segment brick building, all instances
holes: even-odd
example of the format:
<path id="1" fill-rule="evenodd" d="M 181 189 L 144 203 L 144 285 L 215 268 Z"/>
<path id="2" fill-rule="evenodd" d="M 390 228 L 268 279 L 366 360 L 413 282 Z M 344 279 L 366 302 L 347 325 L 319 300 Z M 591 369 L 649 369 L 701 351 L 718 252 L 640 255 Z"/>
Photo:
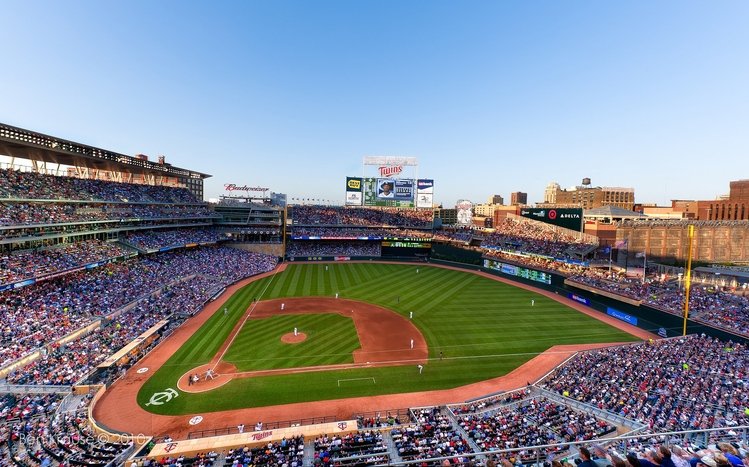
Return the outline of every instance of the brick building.
<path id="1" fill-rule="evenodd" d="M 571 189 L 561 189 L 558 184 L 552 183 L 547 186 L 545 193 L 545 203 L 552 204 L 558 207 L 581 207 L 584 209 L 590 209 L 608 206 L 618 207 L 628 210 L 633 210 L 635 202 L 634 188 L 610 187 L 598 187 L 578 186 Z"/>
<path id="2" fill-rule="evenodd" d="M 749 220 L 749 179 L 730 182 L 730 189 L 728 197 L 707 201 L 696 201 L 697 218 L 701 220 Z"/>
<path id="3" fill-rule="evenodd" d="M 521 192 L 515 192 L 511 193 L 511 205 L 527 205 L 527 193 Z"/>

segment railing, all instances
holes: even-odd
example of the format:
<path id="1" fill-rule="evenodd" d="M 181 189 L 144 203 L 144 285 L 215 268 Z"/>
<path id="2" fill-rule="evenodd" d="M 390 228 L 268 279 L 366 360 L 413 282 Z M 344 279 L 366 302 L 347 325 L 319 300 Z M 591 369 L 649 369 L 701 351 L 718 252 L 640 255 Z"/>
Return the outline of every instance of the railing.
<path id="1" fill-rule="evenodd" d="M 262 430 L 269 430 L 307 425 L 311 425 L 335 422 L 340 418 L 333 416 L 327 416 L 323 417 L 316 417 L 263 423 Z M 228 435 L 233 434 L 240 434 L 236 425 L 235 426 L 227 427 L 213 429 L 193 431 L 188 433 L 187 439 L 197 439 L 202 438 Z"/>
<path id="2" fill-rule="evenodd" d="M 592 405 L 562 396 L 552 391 L 537 387 L 535 387 L 531 390 L 536 394 L 555 401 L 579 411 L 591 414 L 597 417 L 614 423 L 620 426 L 626 427 L 632 430 L 641 430 L 647 427 L 646 425 Z"/>
<path id="3" fill-rule="evenodd" d="M 0 393 L 21 394 L 68 394 L 72 392 L 72 386 L 48 385 L 12 385 L 6 384 L 4 385 L 0 385 Z"/>
<path id="4" fill-rule="evenodd" d="M 355 414 L 353 416 L 359 423 L 359 429 L 375 428 L 389 425 L 387 422 L 388 418 L 392 417 L 395 421 L 396 424 L 406 423 L 410 421 L 411 409 L 407 408 L 400 408 L 398 409 L 391 409 Z M 374 420 L 375 425 L 367 425 L 362 421 Z"/>
<path id="5" fill-rule="evenodd" d="M 452 461 L 458 458 L 476 459 L 489 457 L 494 458 L 507 459 L 522 451 L 532 451 L 535 455 L 535 459 L 532 463 L 540 466 L 547 458 L 546 450 L 554 450 L 561 447 L 575 450 L 581 446 L 589 446 L 594 443 L 605 448 L 618 448 L 618 452 L 623 456 L 628 450 L 628 441 L 633 440 L 646 445 L 647 440 L 654 439 L 654 444 L 664 445 L 668 446 L 683 441 L 699 439 L 706 441 L 700 444 L 706 445 L 708 440 L 719 440 L 726 439 L 747 441 L 749 434 L 749 425 L 728 428 L 715 428 L 711 429 L 629 435 L 606 438 L 600 438 L 593 441 L 583 441 L 531 446 L 508 449 L 485 451 L 470 453 L 463 453 L 458 455 L 406 461 L 371 464 L 375 467 L 382 467 L 396 465 L 415 465 L 429 463 L 441 462 L 445 460 Z M 570 455 L 570 459 L 578 456 Z"/>

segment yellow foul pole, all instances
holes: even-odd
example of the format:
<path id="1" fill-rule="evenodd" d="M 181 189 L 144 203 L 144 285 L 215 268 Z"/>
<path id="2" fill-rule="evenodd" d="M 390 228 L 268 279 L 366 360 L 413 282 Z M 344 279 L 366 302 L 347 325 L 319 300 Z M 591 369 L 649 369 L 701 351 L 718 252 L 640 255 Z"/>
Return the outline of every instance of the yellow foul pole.
<path id="1" fill-rule="evenodd" d="M 689 313 L 689 302 L 691 278 L 691 268 L 692 252 L 694 232 L 694 225 L 688 225 L 688 251 L 685 281 L 685 301 L 684 305 L 683 328 L 683 335 L 686 335 L 687 329 L 687 321 Z"/>

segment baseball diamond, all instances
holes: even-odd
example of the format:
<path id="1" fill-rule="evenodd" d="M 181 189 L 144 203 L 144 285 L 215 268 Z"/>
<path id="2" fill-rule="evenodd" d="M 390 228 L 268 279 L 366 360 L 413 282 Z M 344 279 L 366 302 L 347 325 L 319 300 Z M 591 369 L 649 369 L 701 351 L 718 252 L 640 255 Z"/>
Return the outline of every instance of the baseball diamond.
<path id="1" fill-rule="evenodd" d="M 485 273 L 422 265 L 366 262 L 342 264 L 284 264 L 272 272 L 237 284 L 178 330 L 139 364 L 153 369 L 147 374 L 130 373 L 106 392 L 94 409 L 94 417 L 109 428 L 136 432 L 145 425 L 152 431 L 160 427 L 172 434 L 189 432 L 189 426 L 180 422 L 197 414 L 204 416 L 201 428 L 226 426 L 228 418 L 289 419 L 304 404 L 304 414 L 348 417 L 358 408 L 378 404 L 413 405 L 414 400 L 457 401 L 523 385 L 567 358 L 574 350 L 630 341 L 650 335 L 614 319 L 595 313 L 595 319 L 579 311 L 585 307 L 555 295 L 528 290 L 517 283 L 509 284 Z M 292 349 L 280 339 L 296 326 L 311 337 Z M 147 405 L 153 396 L 168 389 L 178 389 L 179 396 L 159 405 Z M 131 416 L 125 419 L 113 415 L 112 406 L 131 406 Z M 342 380 L 353 380 L 372 378 L 377 384 L 338 384 Z M 186 378 L 192 374 L 202 375 L 197 383 L 189 387 Z M 214 380 L 202 377 L 211 367 L 217 371 Z M 496 384 L 504 379 L 514 386 Z M 410 348 L 410 338 L 415 340 L 414 350 Z M 227 315 L 217 311 L 228 307 Z M 528 305 L 532 296 L 536 306 Z M 416 365 L 423 365 L 422 375 Z"/>

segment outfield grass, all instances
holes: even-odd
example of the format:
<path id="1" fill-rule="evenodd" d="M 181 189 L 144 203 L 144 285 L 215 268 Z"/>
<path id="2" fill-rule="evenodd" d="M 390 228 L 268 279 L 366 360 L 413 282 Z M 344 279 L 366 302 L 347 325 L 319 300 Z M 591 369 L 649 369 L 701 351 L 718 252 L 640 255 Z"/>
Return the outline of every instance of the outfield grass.
<path id="1" fill-rule="evenodd" d="M 246 371 L 353 363 L 353 351 L 360 347 L 355 326 L 350 318 L 335 314 L 323 314 L 309 315 L 284 315 L 248 321 L 243 327 L 225 355 L 223 359 L 235 365 L 238 371 Z M 304 342 L 293 344 L 282 343 L 279 338 L 284 334 L 293 332 L 294 327 L 304 330 L 307 337 Z"/>
<path id="2" fill-rule="evenodd" d="M 451 388 L 503 375 L 554 345 L 588 343 L 633 341 L 634 337 L 538 294 L 467 272 L 417 265 L 351 263 L 325 264 L 290 264 L 285 272 L 252 283 L 238 291 L 227 301 L 228 315 L 217 313 L 160 369 L 148 380 L 138 395 L 138 401 L 145 409 L 156 413 L 173 415 L 338 398 Z M 254 298 L 266 299 L 297 296 L 334 296 L 336 292 L 343 298 L 360 300 L 386 307 L 407 317 L 413 311 L 413 321 L 426 338 L 431 359 L 420 376 L 415 366 L 358 369 L 239 379 L 206 394 L 183 394 L 160 406 L 144 406 L 153 393 L 176 387 L 176 380 L 183 374 L 211 359 Z M 250 366 L 283 361 L 289 347 L 277 345 L 266 347 L 252 345 L 254 338 L 248 335 L 243 351 L 233 345 L 230 351 L 234 362 Z M 324 340 L 321 345 L 309 346 L 295 356 L 293 365 L 306 366 L 315 365 L 331 352 Z M 273 318 L 266 332 L 273 340 L 294 327 L 288 321 Z M 376 384 L 336 385 L 339 379 L 375 377 Z M 242 335 L 252 332 L 245 324 Z M 441 351 L 445 360 L 437 359 Z"/>

